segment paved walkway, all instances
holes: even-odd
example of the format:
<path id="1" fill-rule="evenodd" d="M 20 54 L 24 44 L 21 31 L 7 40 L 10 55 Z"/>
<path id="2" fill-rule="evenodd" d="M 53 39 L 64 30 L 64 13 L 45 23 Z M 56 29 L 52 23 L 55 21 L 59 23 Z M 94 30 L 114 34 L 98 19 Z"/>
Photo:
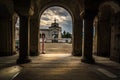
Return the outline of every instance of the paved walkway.
<path id="1" fill-rule="evenodd" d="M 68 54 L 69 53 L 70 54 L 72 52 L 72 44 L 69 43 L 45 43 L 45 52 L 46 52 L 46 54 L 53 54 L 54 52 L 55 54 Z M 40 44 L 42 46 L 42 44 Z M 41 49 L 41 48 L 40 49 Z M 40 50 L 41 51 L 41 50 Z"/>
<path id="2" fill-rule="evenodd" d="M 18 55 L 12 56 L 8 58 L 9 57 L 1 58 L 0 59 L 0 66 L 3 66 L 1 67 L 0 68 L 0 80 L 120 80 L 120 64 L 117 63 L 109 60 L 108 58 L 104 58 L 95 56 L 94 57 L 96 60 L 96 64 L 89 64 L 81 63 L 81 57 L 76 57 L 72 56 L 69 54 L 43 54 L 37 57 L 31 57 L 32 61 L 31 63 L 19 65 L 16 65 L 15 62 Z"/>
<path id="3" fill-rule="evenodd" d="M 49 43 L 51 44 L 45 44 L 46 54 L 41 54 L 40 56 L 34 57 L 30 57 L 32 61 L 31 63 L 18 65 L 17 66 L 16 61 L 18 58 L 18 54 L 10 57 L 0 57 L 0 80 L 120 80 L 120 64 L 117 63 L 109 60 L 109 58 L 106 58 L 94 56 L 96 63 L 94 64 L 86 64 L 81 62 L 81 57 L 75 57 L 71 55 L 71 44 L 66 44 L 68 43 L 62 44 L 53 44 Z"/>

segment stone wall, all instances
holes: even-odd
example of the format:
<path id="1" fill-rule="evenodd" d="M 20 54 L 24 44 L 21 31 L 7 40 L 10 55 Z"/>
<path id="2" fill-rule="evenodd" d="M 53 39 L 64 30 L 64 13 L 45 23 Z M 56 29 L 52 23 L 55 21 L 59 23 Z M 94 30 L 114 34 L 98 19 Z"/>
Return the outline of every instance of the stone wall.
<path id="1" fill-rule="evenodd" d="M 120 12 L 116 14 L 115 14 L 113 19 L 112 22 L 113 20 L 112 24 L 113 23 L 112 27 L 111 40 L 111 52 L 110 59 L 115 61 L 120 62 Z"/>

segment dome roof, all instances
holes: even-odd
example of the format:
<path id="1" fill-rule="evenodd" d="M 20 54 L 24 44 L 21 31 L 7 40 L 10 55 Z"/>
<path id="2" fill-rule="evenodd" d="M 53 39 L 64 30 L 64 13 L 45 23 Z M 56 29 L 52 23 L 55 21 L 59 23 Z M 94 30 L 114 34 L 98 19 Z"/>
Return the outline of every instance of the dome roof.
<path id="1" fill-rule="evenodd" d="M 56 19 L 55 18 L 54 23 L 51 24 L 51 27 L 59 27 L 59 25 L 60 24 L 56 23 Z"/>

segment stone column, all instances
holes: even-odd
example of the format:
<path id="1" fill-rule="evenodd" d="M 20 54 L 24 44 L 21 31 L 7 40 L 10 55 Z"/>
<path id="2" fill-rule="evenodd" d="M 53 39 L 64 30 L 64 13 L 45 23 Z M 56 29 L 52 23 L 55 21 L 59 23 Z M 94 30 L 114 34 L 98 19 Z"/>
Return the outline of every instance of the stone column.
<path id="1" fill-rule="evenodd" d="M 12 30 L 11 35 L 11 40 L 12 38 L 11 43 L 12 49 L 12 53 L 16 54 L 16 47 L 15 34 L 15 25 L 16 21 L 15 20 L 15 16 L 13 14 L 12 19 L 12 25 L 11 32 Z"/>
<path id="2" fill-rule="evenodd" d="M 29 48 L 30 44 L 29 46 L 30 40 L 29 36 L 30 32 L 30 25 L 29 27 L 30 23 L 29 24 L 30 20 L 30 17 L 28 16 L 20 16 L 20 33 L 19 38 L 20 36 L 19 40 L 20 38 L 20 45 L 19 58 L 17 61 L 17 63 L 21 63 L 19 64 L 23 63 L 27 63 L 30 62 L 29 55 L 30 46 Z"/>
<path id="3" fill-rule="evenodd" d="M 10 56 L 15 54 L 15 50 L 14 39 L 14 33 L 15 35 L 14 30 L 14 25 L 13 21 L 12 16 L 10 17 L 5 18 L 7 17 L 5 17 L 1 18 L 0 21 L 0 56 Z"/>
<path id="4" fill-rule="evenodd" d="M 30 56 L 38 56 L 40 53 L 39 49 L 40 51 L 39 45 L 40 41 L 39 43 L 39 37 L 40 33 L 39 32 L 39 22 L 38 18 L 33 18 L 35 19 L 31 19 L 30 28 Z"/>
<path id="5" fill-rule="evenodd" d="M 73 40 L 72 44 L 73 42 L 72 48 L 73 46 L 72 55 L 75 56 L 82 56 L 82 21 L 80 17 L 80 15 L 76 15 L 75 19 L 74 17 L 73 28 L 73 33 L 72 40 L 73 38 L 72 42 Z"/>
<path id="6" fill-rule="evenodd" d="M 33 0 L 13 0 L 14 6 L 14 8 L 17 14 L 19 15 L 20 19 L 20 25 L 19 38 L 19 42 L 20 40 L 19 44 L 20 48 L 19 55 L 19 57 L 17 61 L 17 63 L 22 64 L 23 63 L 27 63 L 31 61 L 29 58 L 30 48 L 30 15 L 31 17 L 34 13 L 34 5 Z"/>
<path id="7" fill-rule="evenodd" d="M 89 12 L 86 12 L 84 16 L 84 25 L 83 23 L 84 27 L 84 49 L 82 57 L 83 57 L 81 61 L 87 63 L 94 63 L 94 60 L 92 54 L 93 50 L 92 52 L 93 48 L 93 22 L 94 16 L 93 18 L 93 13 Z M 92 14 L 92 15 L 91 16 L 91 14 Z"/>
<path id="8" fill-rule="evenodd" d="M 120 63 L 120 12 L 119 12 L 114 14 L 112 19 L 111 20 L 112 24 L 111 27 L 112 25 L 111 29 L 112 27 L 111 32 L 111 47 L 110 51 L 111 49 L 110 53 L 111 51 L 110 58 L 112 60 Z"/>
<path id="9" fill-rule="evenodd" d="M 100 56 L 109 57 L 110 55 L 110 42 L 111 34 L 111 30 L 110 21 L 109 23 L 110 19 L 106 19 L 107 18 L 109 17 L 105 17 L 102 15 L 104 17 L 99 17 L 98 22 L 98 34 L 97 38 L 98 36 L 97 45 L 97 55 Z M 104 19 L 104 18 L 105 18 L 105 19 Z"/>
<path id="10" fill-rule="evenodd" d="M 97 54 L 97 38 L 98 34 L 97 34 L 98 22 L 98 17 L 96 16 L 94 21 L 94 25 L 93 29 L 94 27 L 94 31 L 93 44 L 93 52 L 96 56 Z"/>

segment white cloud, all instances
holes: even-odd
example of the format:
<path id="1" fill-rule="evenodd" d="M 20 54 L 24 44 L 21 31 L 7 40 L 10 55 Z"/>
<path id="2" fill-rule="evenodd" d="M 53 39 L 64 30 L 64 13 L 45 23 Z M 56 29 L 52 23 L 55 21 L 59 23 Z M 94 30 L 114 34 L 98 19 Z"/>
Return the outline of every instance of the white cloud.
<path id="1" fill-rule="evenodd" d="M 72 31 L 72 21 L 71 17 L 67 11 L 63 8 L 59 7 L 52 7 L 47 9 L 46 9 L 42 16 L 41 15 L 40 26 L 42 28 L 46 28 L 47 26 L 47 28 L 51 26 L 51 23 L 55 22 L 54 21 L 55 18 L 59 24 L 62 28 L 62 31 L 66 30 L 70 32 Z"/>

